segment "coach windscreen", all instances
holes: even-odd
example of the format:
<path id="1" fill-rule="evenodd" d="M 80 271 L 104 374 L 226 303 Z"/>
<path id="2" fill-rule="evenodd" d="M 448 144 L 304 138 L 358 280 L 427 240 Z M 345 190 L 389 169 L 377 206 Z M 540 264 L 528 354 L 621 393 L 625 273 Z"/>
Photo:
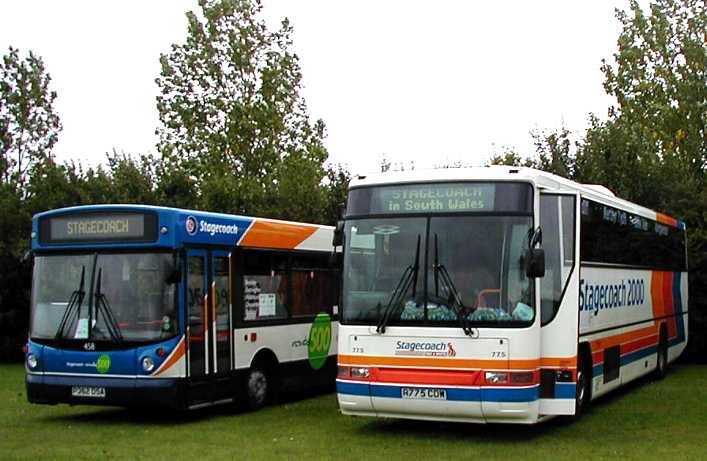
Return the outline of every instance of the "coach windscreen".
<path id="1" fill-rule="evenodd" d="M 355 189 L 350 192 L 345 226 L 344 291 L 342 319 L 343 323 L 380 324 L 397 325 L 427 325 L 450 326 L 466 324 L 473 326 L 525 326 L 533 322 L 535 312 L 532 293 L 533 283 L 524 272 L 523 256 L 527 247 L 527 235 L 533 229 L 532 210 L 532 187 L 522 183 L 447 183 L 449 184 L 388 186 Z"/>

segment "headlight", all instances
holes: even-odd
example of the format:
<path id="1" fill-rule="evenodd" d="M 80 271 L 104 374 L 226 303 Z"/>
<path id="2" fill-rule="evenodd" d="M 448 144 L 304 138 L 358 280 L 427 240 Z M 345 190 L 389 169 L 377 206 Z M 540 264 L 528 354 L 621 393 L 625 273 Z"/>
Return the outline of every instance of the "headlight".
<path id="1" fill-rule="evenodd" d="M 365 367 L 351 367 L 350 372 L 352 377 L 357 378 L 367 378 L 371 375 L 370 374 L 369 368 Z"/>
<path id="2" fill-rule="evenodd" d="M 495 384 L 502 383 L 508 383 L 508 373 L 502 372 L 485 372 L 485 379 L 487 383 Z"/>
<path id="3" fill-rule="evenodd" d="M 151 357 L 147 356 L 149 357 L 144 357 L 142 360 L 142 367 L 145 372 L 151 372 L 154 368 L 155 367 L 154 362 Z"/>
<path id="4" fill-rule="evenodd" d="M 27 366 L 31 369 L 35 369 L 38 365 L 38 361 L 36 357 L 33 353 L 28 353 L 27 356 L 26 360 Z"/>

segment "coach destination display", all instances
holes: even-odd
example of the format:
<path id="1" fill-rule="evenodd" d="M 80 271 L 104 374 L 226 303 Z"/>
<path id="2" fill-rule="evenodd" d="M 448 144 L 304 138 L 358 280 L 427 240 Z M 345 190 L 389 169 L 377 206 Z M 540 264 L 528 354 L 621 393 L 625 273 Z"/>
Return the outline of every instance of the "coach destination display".
<path id="1" fill-rule="evenodd" d="M 349 193 L 347 215 L 407 214 L 430 213 L 507 212 L 522 213 L 532 213 L 531 200 L 531 188 L 529 184 L 517 183 L 470 183 L 447 183 L 404 185 L 352 189 Z"/>
<path id="2" fill-rule="evenodd" d="M 40 242 L 47 244 L 57 243 L 106 242 L 119 241 L 148 242 L 155 241 L 157 237 L 157 216 L 152 213 L 118 212 L 116 213 L 93 213 L 71 214 L 48 217 L 40 221 Z"/>

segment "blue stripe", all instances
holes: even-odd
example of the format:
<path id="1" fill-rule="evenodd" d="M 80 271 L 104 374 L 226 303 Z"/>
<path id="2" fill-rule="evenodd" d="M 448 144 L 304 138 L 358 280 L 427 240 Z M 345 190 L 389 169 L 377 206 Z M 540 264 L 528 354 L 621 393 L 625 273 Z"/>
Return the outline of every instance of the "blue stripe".
<path id="1" fill-rule="evenodd" d="M 598 364 L 593 366 L 592 375 L 592 377 L 595 377 L 603 375 L 603 364 Z"/>
<path id="2" fill-rule="evenodd" d="M 447 401 L 479 401 L 502 402 L 530 402 L 539 399 L 539 386 L 535 386 L 528 388 L 456 388 L 438 387 L 447 391 Z M 393 398 L 401 398 L 401 386 L 361 383 L 355 383 L 336 381 L 337 393 L 353 395 L 378 397 Z"/>
<path id="3" fill-rule="evenodd" d="M 627 354 L 620 358 L 620 365 L 625 366 L 629 364 L 642 359 L 646 357 L 657 353 L 657 346 L 653 345 Z"/>
<path id="4" fill-rule="evenodd" d="M 576 395 L 576 383 L 555 383 L 555 399 L 575 399 Z"/>
<path id="5" fill-rule="evenodd" d="M 341 382 L 337 380 L 336 387 L 337 393 L 353 395 L 370 396 L 368 383 L 359 383 Z"/>
<path id="6" fill-rule="evenodd" d="M 482 388 L 481 391 L 483 401 L 503 402 L 529 402 L 538 400 L 539 396 L 539 386 L 536 386 L 528 388 L 496 388 L 494 389 Z"/>

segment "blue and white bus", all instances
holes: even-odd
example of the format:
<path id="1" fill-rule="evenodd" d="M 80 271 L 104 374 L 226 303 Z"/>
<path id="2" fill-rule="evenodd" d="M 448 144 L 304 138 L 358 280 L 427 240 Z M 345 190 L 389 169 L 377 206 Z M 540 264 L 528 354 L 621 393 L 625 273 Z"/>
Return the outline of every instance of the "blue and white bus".
<path id="1" fill-rule="evenodd" d="M 554 175 L 527 168 L 491 167 L 405 172 L 364 177 L 351 181 L 344 220 L 340 224 L 335 243 L 344 243 L 342 308 L 339 334 L 337 391 L 339 406 L 343 414 L 471 422 L 535 423 L 559 415 L 578 415 L 591 400 L 649 372 L 661 376 L 686 347 L 688 306 L 685 223 L 619 198 L 602 186 L 579 184 Z"/>
<path id="2" fill-rule="evenodd" d="M 241 400 L 254 410 L 272 400 L 279 389 L 299 384 L 333 383 L 336 368 L 337 300 L 338 273 L 332 265 L 332 227 L 152 206 L 102 205 L 59 209 L 35 215 L 32 224 L 32 250 L 34 261 L 29 339 L 26 348 L 26 381 L 28 400 L 33 403 L 98 404 L 124 406 L 160 405 L 185 409 Z"/>

